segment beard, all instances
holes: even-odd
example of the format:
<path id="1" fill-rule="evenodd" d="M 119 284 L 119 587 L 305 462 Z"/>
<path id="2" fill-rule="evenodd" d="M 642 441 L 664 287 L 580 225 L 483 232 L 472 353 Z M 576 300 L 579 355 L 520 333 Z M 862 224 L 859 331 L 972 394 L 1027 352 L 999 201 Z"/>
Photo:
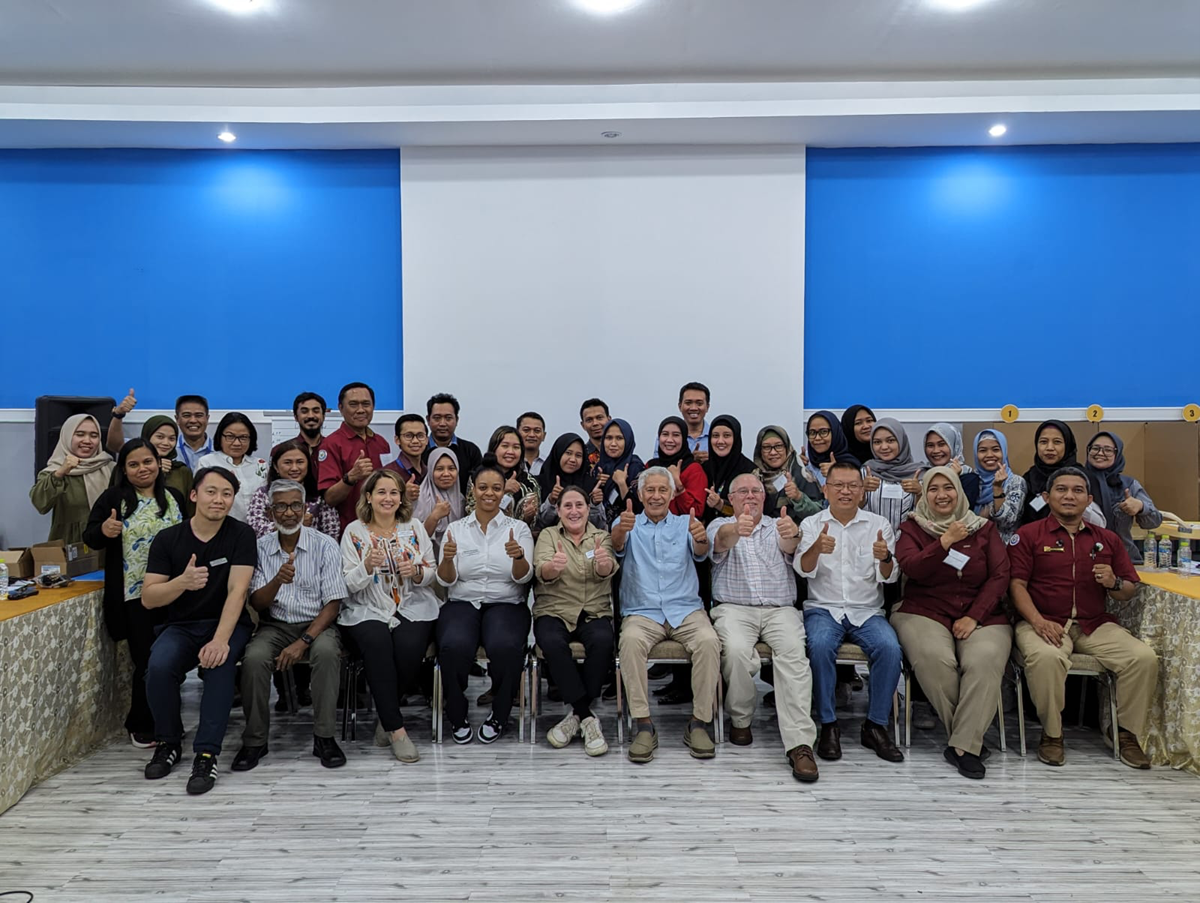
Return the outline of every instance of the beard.
<path id="1" fill-rule="evenodd" d="M 302 425 L 300 429 L 303 436 L 310 440 L 318 439 L 322 433 L 320 426 L 310 428 Z"/>
<path id="2" fill-rule="evenodd" d="M 302 527 L 302 521 L 298 521 L 293 527 L 289 528 L 277 523 L 276 526 L 279 533 L 283 535 L 293 535 L 299 532 Z"/>

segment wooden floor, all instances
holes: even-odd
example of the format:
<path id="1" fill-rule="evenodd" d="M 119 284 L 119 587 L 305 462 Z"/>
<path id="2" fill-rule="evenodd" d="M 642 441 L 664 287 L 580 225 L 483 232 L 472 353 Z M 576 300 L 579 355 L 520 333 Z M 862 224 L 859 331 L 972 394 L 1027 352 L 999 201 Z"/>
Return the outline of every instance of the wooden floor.
<path id="1" fill-rule="evenodd" d="M 602 759 L 587 759 L 580 744 L 554 751 L 543 740 L 555 717 L 543 716 L 538 746 L 519 745 L 514 734 L 491 746 L 431 746 L 428 708 L 410 710 L 422 762 L 404 766 L 369 743 L 370 723 L 347 751 L 347 767 L 326 771 L 310 753 L 311 726 L 304 714 L 274 717 L 270 755 L 250 774 L 228 771 L 241 733 L 240 711 L 231 723 L 217 788 L 200 799 L 184 794 L 191 754 L 165 781 L 147 782 L 140 772 L 149 754 L 118 743 L 32 790 L 0 820 L 0 891 L 27 889 L 42 901 L 212 901 L 638 900 L 707 901 L 773 900 L 1190 901 L 1200 900 L 1200 779 L 1163 768 L 1138 773 L 1115 762 L 1095 732 L 1067 730 L 1068 765 L 1056 770 L 1016 755 L 1014 724 L 1009 754 L 994 751 L 984 782 L 963 780 L 941 757 L 941 731 L 915 732 L 912 753 L 903 765 L 887 764 L 856 744 L 866 693 L 856 693 L 843 721 L 846 756 L 838 763 L 822 763 L 819 783 L 802 786 L 791 779 L 770 709 L 759 711 L 753 747 L 723 746 L 714 761 L 693 761 L 681 742 L 686 710 L 667 706 L 655 712 L 663 742 L 654 763 L 633 766 L 617 748 L 611 704 L 601 714 L 612 751 Z M 184 687 L 193 723 L 198 687 L 193 677 Z"/>

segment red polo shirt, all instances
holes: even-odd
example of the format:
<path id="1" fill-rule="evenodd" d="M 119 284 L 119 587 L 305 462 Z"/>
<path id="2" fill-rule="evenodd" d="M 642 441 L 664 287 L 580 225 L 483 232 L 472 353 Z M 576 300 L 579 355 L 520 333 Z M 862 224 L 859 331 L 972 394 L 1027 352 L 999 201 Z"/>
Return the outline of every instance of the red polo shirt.
<path id="1" fill-rule="evenodd" d="M 1139 577 L 1120 538 L 1111 531 L 1083 522 L 1074 536 L 1051 514 L 1044 518 L 1021 527 L 1011 538 L 1009 548 L 1011 578 L 1024 580 L 1034 604 L 1043 617 L 1062 625 L 1073 617 L 1086 635 L 1103 624 L 1118 620 L 1106 610 L 1107 590 L 1095 580 L 1092 569 L 1094 564 L 1109 564 L 1116 576 L 1128 582 L 1139 582 Z"/>
<path id="2" fill-rule="evenodd" d="M 362 438 L 347 424 L 343 423 L 335 432 L 325 438 L 317 455 L 318 463 L 318 490 L 323 492 L 337 484 L 352 467 L 361 454 L 368 455 L 375 470 L 381 467 L 381 456 L 390 453 L 390 445 L 386 439 L 368 429 L 366 439 Z M 361 492 L 362 480 L 350 488 L 347 498 L 337 507 L 342 530 L 356 518 L 355 508 Z"/>

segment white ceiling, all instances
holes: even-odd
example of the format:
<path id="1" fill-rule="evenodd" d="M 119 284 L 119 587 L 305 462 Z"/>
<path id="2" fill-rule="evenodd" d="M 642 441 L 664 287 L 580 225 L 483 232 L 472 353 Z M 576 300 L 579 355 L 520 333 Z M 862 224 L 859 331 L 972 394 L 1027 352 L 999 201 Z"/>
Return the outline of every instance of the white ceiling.
<path id="1" fill-rule="evenodd" d="M 573 0 L 254 0 L 262 12 L 234 16 L 207 0 L 3 0 L 0 4 L 0 84 L 245 86 L 748 81 L 1086 77 L 1200 76 L 1200 3 L 1195 0 L 986 0 L 967 12 L 946 12 L 933 0 L 644 0 L 628 13 L 601 18 L 580 10 Z"/>
<path id="2" fill-rule="evenodd" d="M 629 13 L 601 19 L 580 10 L 573 0 L 254 0 L 261 12 L 234 16 L 206 0 L 0 0 L 0 147 L 83 146 L 214 147 L 216 132 L 227 125 L 238 134 L 237 147 L 394 147 L 406 145 L 599 144 L 602 130 L 621 130 L 620 144 L 764 144 L 865 145 L 988 144 L 987 126 L 1003 119 L 1011 129 L 1001 143 L 1200 141 L 1200 0 L 986 0 L 967 12 L 947 12 L 934 0 L 644 0 Z"/>

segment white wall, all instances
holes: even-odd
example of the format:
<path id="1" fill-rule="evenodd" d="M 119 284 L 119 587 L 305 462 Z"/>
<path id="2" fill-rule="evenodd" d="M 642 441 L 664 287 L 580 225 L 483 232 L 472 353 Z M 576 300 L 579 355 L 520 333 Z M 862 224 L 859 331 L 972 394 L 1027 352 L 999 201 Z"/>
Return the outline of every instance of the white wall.
<path id="1" fill-rule="evenodd" d="M 483 446 L 494 427 L 531 408 L 545 415 L 549 437 L 578 428 L 579 403 L 597 395 L 633 424 L 643 459 L 652 454 L 657 423 L 676 409 L 678 387 L 690 379 L 705 382 L 714 393 L 711 414 L 733 413 L 743 422 L 749 454 L 759 426 L 778 421 L 797 439 L 802 431 L 802 387 L 805 165 L 803 148 L 556 148 L 406 148 L 402 156 L 404 389 L 406 409 L 424 411 L 425 398 L 439 390 L 456 394 L 463 406 L 460 432 Z"/>

